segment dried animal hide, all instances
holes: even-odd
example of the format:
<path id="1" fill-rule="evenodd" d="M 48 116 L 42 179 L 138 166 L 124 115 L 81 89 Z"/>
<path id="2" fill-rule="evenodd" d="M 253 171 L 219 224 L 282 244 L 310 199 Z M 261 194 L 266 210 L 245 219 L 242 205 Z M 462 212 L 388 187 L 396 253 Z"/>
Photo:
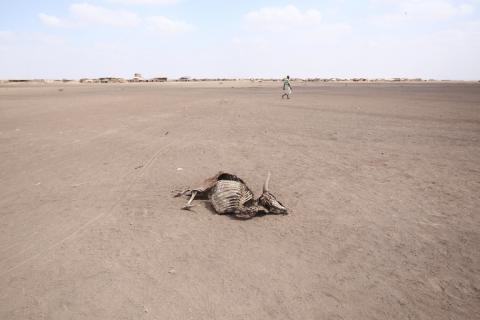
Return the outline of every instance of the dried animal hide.
<path id="1" fill-rule="evenodd" d="M 218 214 L 232 214 L 239 218 L 246 219 L 251 218 L 260 213 L 271 214 L 288 214 L 287 209 L 269 192 L 268 187 L 270 176 L 270 172 L 264 185 L 262 194 L 258 199 L 254 199 L 254 194 L 248 187 L 243 180 L 235 175 L 223 172 L 219 172 L 214 176 L 205 180 L 199 187 L 185 190 L 176 194 L 176 196 L 186 195 L 191 197 L 183 209 L 189 210 L 193 206 L 191 203 L 196 198 L 208 198 L 212 206 Z"/>

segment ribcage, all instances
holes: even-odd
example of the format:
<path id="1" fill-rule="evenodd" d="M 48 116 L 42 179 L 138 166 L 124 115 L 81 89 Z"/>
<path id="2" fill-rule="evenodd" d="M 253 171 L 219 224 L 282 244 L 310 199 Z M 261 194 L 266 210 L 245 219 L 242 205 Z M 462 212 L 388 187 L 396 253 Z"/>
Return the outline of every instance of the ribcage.
<path id="1" fill-rule="evenodd" d="M 238 213 L 243 210 L 243 206 L 249 201 L 253 199 L 253 194 L 248 188 L 245 184 L 239 181 L 229 180 L 218 180 L 211 192 L 209 196 L 211 204 L 212 204 L 216 212 L 220 214 L 234 213 Z"/>

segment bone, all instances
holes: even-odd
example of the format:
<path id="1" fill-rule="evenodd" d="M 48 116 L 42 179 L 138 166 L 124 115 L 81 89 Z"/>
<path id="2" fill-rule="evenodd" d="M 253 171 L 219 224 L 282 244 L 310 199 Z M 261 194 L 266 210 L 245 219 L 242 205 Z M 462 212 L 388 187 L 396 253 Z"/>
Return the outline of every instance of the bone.
<path id="1" fill-rule="evenodd" d="M 263 187 L 263 193 L 269 192 L 269 181 L 271 176 L 271 172 L 269 171 L 267 175 L 267 177 Z"/>
<path id="2" fill-rule="evenodd" d="M 190 198 L 186 205 L 183 207 L 181 208 L 185 210 L 189 210 L 195 205 L 191 205 L 191 203 L 194 199 L 197 193 L 197 191 L 192 191 L 191 197 Z"/>

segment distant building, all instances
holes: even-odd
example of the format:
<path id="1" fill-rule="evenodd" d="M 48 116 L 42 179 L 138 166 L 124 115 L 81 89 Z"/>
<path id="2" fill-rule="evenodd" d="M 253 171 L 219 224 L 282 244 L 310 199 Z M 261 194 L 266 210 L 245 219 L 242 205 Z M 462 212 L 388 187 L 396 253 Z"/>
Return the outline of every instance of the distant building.
<path id="1" fill-rule="evenodd" d="M 133 78 L 130 80 L 128 81 L 133 82 L 143 82 L 145 81 L 141 74 L 139 73 L 135 73 Z"/>
<path id="2" fill-rule="evenodd" d="M 157 78 L 153 78 L 148 81 L 152 82 L 165 82 L 167 81 L 167 77 L 155 77 Z"/>
<path id="3" fill-rule="evenodd" d="M 182 77 L 177 80 L 179 81 L 186 82 L 191 80 L 191 78 L 189 77 Z"/>
<path id="4" fill-rule="evenodd" d="M 125 79 L 121 78 L 109 77 L 102 77 L 104 78 L 99 78 L 94 82 L 107 83 L 121 83 L 125 82 Z"/>

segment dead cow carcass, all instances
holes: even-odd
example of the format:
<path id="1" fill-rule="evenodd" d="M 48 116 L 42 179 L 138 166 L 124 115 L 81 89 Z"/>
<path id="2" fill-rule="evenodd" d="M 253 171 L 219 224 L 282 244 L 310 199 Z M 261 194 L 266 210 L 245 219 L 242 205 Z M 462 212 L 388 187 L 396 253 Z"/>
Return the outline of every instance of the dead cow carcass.
<path id="1" fill-rule="evenodd" d="M 288 214 L 286 207 L 281 204 L 269 190 L 270 172 L 268 175 L 263 187 L 263 194 L 256 200 L 253 193 L 241 178 L 229 173 L 219 172 L 214 176 L 205 180 L 200 186 L 177 193 L 176 196 L 186 195 L 190 197 L 189 202 L 182 208 L 187 210 L 194 206 L 190 203 L 196 198 L 201 199 L 208 199 L 215 211 L 219 214 L 232 214 L 238 218 L 246 219 L 251 218 L 260 213 L 267 214 Z"/>

